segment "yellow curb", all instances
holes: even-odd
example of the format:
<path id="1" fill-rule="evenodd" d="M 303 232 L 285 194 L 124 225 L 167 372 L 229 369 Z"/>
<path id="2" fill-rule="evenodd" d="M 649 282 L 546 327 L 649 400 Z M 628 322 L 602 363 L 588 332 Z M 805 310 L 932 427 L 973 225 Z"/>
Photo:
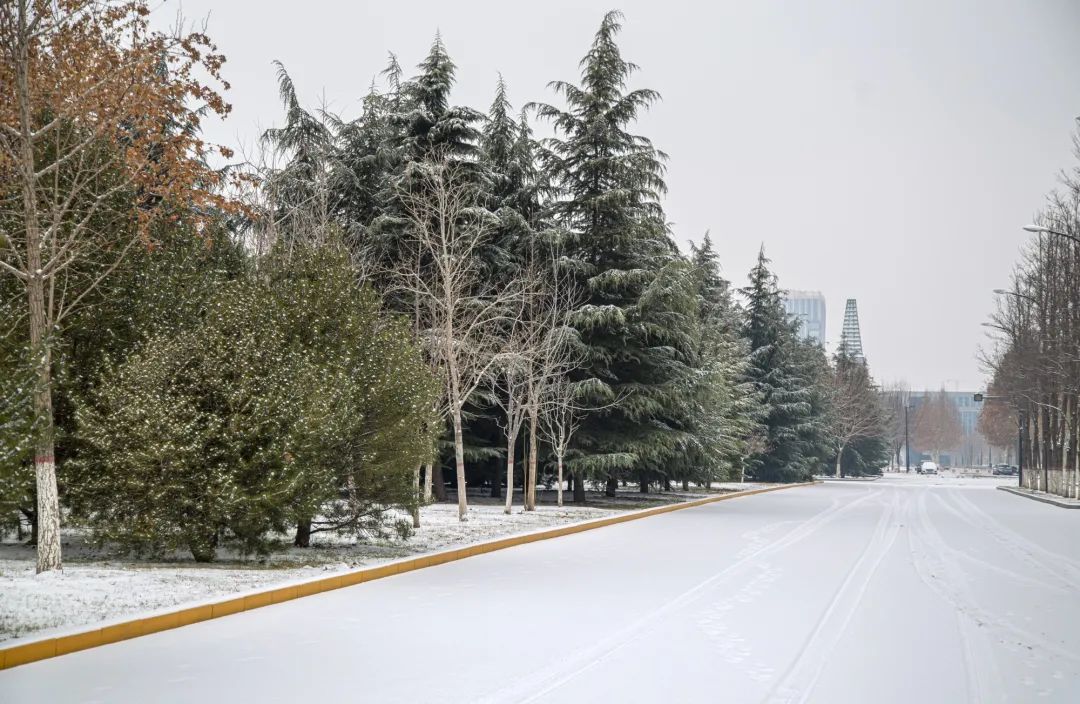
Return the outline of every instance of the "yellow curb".
<path id="1" fill-rule="evenodd" d="M 4 654 L 4 667 L 8 668 L 53 657 L 56 655 L 56 638 L 51 638 L 46 640 L 33 642 L 5 649 Z"/>
<path id="2" fill-rule="evenodd" d="M 103 644 L 101 633 L 101 629 L 75 634 L 69 637 L 57 639 L 56 646 L 56 655 L 61 655 L 76 651 L 98 646 Z"/>
<path id="3" fill-rule="evenodd" d="M 555 538 L 712 503 L 784 489 L 809 486 L 820 482 L 806 482 L 734 492 L 683 502 L 654 507 L 565 526 L 561 526 L 526 534 L 496 539 L 478 544 L 376 566 L 314 580 L 297 585 L 274 588 L 244 596 L 119 623 L 72 634 L 53 637 L 0 649 L 0 670 L 49 658 L 221 617 L 428 567 L 455 561 L 524 544 Z"/>
<path id="4" fill-rule="evenodd" d="M 100 636 L 103 644 L 111 643 L 129 639 L 140 635 L 139 628 L 140 622 L 136 620 L 103 627 L 100 630 Z"/>
<path id="5" fill-rule="evenodd" d="M 191 607 L 178 612 L 178 626 L 188 625 L 212 618 L 213 614 L 212 606 L 208 605 Z"/>
<path id="6" fill-rule="evenodd" d="M 212 614 L 211 618 L 217 618 L 228 615 L 241 612 L 245 610 L 245 599 L 242 597 L 230 599 L 225 601 L 212 604 Z"/>

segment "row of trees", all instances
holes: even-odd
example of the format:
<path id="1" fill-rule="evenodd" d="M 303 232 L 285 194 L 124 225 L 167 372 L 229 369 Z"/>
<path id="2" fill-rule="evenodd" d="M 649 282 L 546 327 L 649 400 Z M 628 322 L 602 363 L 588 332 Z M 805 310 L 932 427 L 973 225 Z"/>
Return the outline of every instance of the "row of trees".
<path id="1" fill-rule="evenodd" d="M 552 82 L 558 102 L 515 111 L 501 79 L 487 113 L 451 102 L 455 67 L 439 37 L 412 78 L 393 57 L 354 120 L 304 107 L 283 65 L 277 68 L 285 121 L 265 134 L 259 152 L 226 172 L 211 170 L 198 128 L 203 114 L 229 108 L 196 74 L 216 80 L 223 61 L 204 34 L 158 34 L 147 29 L 145 2 L 18 0 L 0 8 L 0 146 L 0 299 L 4 313 L 0 341 L 0 516 L 22 516 L 34 526 L 39 571 L 60 568 L 60 513 L 137 552 L 182 548 L 207 561 L 223 543 L 262 552 L 286 529 L 303 546 L 316 531 L 406 530 L 395 509 L 406 509 L 417 526 L 422 502 L 449 498 L 443 470 L 450 467 L 461 519 L 467 519 L 467 487 L 486 486 L 510 508 L 518 484 L 526 511 L 536 508 L 538 483 L 570 481 L 575 501 L 584 501 L 587 481 L 611 494 L 628 479 L 641 488 L 742 478 L 787 482 L 807 478 L 824 466 L 854 473 L 877 470 L 887 451 L 884 413 L 864 362 L 841 356 L 830 362 L 821 349 L 799 339 L 763 250 L 737 302 L 707 235 L 688 257 L 679 251 L 661 208 L 666 156 L 632 128 L 659 94 L 627 86 L 634 69 L 616 45 L 621 15 L 608 13 L 581 63 L 580 83 Z M 549 122 L 554 136 L 534 139 L 528 117 Z"/>
<path id="2" fill-rule="evenodd" d="M 1025 446 L 1023 485 L 1072 497 L 1080 496 L 1080 296 L 1080 166 L 1063 175 L 1060 188 L 1050 194 L 1047 203 L 1029 229 L 1036 234 L 1024 248 L 1013 275 L 1010 290 L 999 292 L 997 309 L 989 324 L 996 332 L 994 346 L 983 358 L 991 377 L 980 426 L 995 445 L 1004 446 L 1019 433 Z M 1080 159 L 1080 139 L 1074 137 L 1074 152 Z"/>

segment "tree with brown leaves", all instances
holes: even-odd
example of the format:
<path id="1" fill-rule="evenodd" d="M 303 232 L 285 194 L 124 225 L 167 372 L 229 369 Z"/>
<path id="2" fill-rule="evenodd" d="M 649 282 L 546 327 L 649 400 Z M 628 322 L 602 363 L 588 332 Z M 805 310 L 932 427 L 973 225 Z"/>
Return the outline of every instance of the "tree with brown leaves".
<path id="1" fill-rule="evenodd" d="M 38 571 L 61 569 L 60 518 L 54 451 L 52 339 L 66 318 L 118 267 L 128 251 L 141 244 L 151 246 L 151 225 L 163 219 L 201 229 L 200 220 L 229 205 L 214 191 L 221 177 L 205 164 L 211 148 L 198 137 L 201 113 L 227 114 L 229 108 L 215 89 L 202 84 L 198 74 L 218 83 L 224 59 L 203 33 L 161 33 L 148 28 L 149 6 L 144 0 L 10 0 L 0 4 L 0 271 L 19 280 L 25 291 L 29 345 L 36 378 L 32 404 L 39 421 L 34 453 L 38 529 Z"/>

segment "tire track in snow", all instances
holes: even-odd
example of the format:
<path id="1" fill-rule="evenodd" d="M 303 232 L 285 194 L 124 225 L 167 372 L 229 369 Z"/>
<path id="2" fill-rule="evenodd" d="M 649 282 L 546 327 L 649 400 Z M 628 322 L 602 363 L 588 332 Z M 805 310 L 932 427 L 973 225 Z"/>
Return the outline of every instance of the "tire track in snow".
<path id="1" fill-rule="evenodd" d="M 483 704 L 501 704 L 505 702 L 533 702 L 547 695 L 596 666 L 637 638 L 663 618 L 692 604 L 732 575 L 761 557 L 778 552 L 804 540 L 838 517 L 866 501 L 880 496 L 884 490 L 867 488 L 865 495 L 849 501 L 832 500 L 831 505 L 777 540 L 740 559 L 609 636 L 601 639 L 590 645 L 578 649 L 557 663 L 541 669 L 509 686 L 493 691 L 477 701 Z"/>
<path id="2" fill-rule="evenodd" d="M 892 502 L 881 502 L 884 509 L 867 544 L 826 606 L 813 630 L 784 674 L 772 687 L 764 700 L 770 704 L 805 703 L 812 693 L 833 652 L 847 630 L 883 560 L 891 550 L 900 531 L 900 523 L 895 519 L 900 510 L 900 494 L 894 491 Z"/>
<path id="3" fill-rule="evenodd" d="M 948 493 L 956 502 L 963 511 L 953 510 L 959 517 L 979 530 L 984 531 L 1009 550 L 1025 561 L 1063 581 L 1067 586 L 1074 587 L 1080 582 L 1080 562 L 1061 554 L 1053 552 L 1017 533 L 984 511 L 957 490 Z"/>
<path id="4" fill-rule="evenodd" d="M 1002 645 L 1019 654 L 1030 668 L 1058 665 L 1054 658 L 1080 664 L 1080 655 L 1062 647 L 980 606 L 968 578 L 956 563 L 948 558 L 948 546 L 930 519 L 925 493 L 920 496 L 918 518 L 913 524 L 916 529 L 909 533 L 913 566 L 922 581 L 956 610 L 960 637 L 964 655 L 969 701 L 973 703 L 1007 699 L 996 661 L 992 636 Z M 1029 677 L 1025 683 L 1033 686 L 1034 680 Z"/>
<path id="5" fill-rule="evenodd" d="M 961 560 L 1007 577 L 1015 582 L 1056 592 L 1063 595 L 1080 594 L 1080 583 L 1074 583 L 1057 573 L 1047 569 L 1046 564 L 1032 558 L 1028 553 L 1020 551 L 1014 547 L 997 541 L 1022 562 L 1026 563 L 1041 572 L 1045 572 L 1061 585 L 1051 584 L 1044 580 L 1026 575 L 959 550 L 943 542 L 940 549 L 948 552 L 954 559 Z M 944 509 L 981 533 L 986 531 L 962 511 L 955 507 L 940 495 L 935 493 L 934 498 Z"/>

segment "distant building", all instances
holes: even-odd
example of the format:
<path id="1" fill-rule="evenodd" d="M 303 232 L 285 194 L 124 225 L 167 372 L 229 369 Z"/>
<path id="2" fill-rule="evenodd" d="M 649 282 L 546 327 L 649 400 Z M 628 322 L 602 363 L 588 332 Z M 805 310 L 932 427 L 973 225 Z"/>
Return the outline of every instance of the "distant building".
<path id="1" fill-rule="evenodd" d="M 817 344 L 824 345 L 826 338 L 826 304 L 824 296 L 818 291 L 788 291 L 784 303 L 786 312 L 789 318 L 799 322 L 799 333 L 803 340 L 811 340 Z"/>
<path id="2" fill-rule="evenodd" d="M 956 448 L 949 448 L 942 455 L 942 461 L 948 465 L 954 466 L 971 467 L 989 464 L 993 461 L 1003 462 L 1005 458 L 995 460 L 988 443 L 978 430 L 978 420 L 983 404 L 974 400 L 975 391 L 945 391 L 946 395 L 956 408 L 959 418 L 962 436 L 960 443 Z M 936 395 L 938 391 L 912 391 L 910 396 L 912 429 L 920 406 L 931 396 Z M 911 457 L 914 465 L 917 458 L 928 457 L 926 448 L 919 448 L 916 440 L 912 439 Z"/>
<path id="3" fill-rule="evenodd" d="M 856 299 L 847 299 L 846 304 L 840 343 L 840 348 L 847 356 L 857 359 L 864 359 L 864 355 L 862 343 Z"/>

